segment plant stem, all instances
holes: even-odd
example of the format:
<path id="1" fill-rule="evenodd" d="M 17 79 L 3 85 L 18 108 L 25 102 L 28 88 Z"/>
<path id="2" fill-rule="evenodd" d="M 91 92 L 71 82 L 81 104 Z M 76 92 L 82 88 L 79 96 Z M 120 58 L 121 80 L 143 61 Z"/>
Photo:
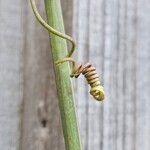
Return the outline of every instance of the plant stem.
<path id="1" fill-rule="evenodd" d="M 70 77 L 70 71 L 69 64 L 70 63 L 66 62 L 60 65 L 56 66 L 55 62 L 63 58 L 68 54 L 66 40 L 63 39 L 49 32 L 51 39 L 52 53 L 54 65 L 55 75 L 58 95 L 60 112 L 61 116 L 63 130 L 65 142 L 66 150 L 81 150 L 81 145 L 78 128 L 76 116 L 74 101 L 73 93 L 72 89 L 72 85 Z M 60 0 L 45 0 L 45 7 L 47 15 L 48 24 L 57 30 L 64 33 L 64 26 L 62 17 L 62 13 L 61 9 Z"/>

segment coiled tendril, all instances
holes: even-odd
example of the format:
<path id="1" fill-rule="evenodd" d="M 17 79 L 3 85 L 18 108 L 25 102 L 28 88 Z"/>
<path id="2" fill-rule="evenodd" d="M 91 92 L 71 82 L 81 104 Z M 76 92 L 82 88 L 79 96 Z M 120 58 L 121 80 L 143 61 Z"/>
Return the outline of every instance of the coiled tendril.
<path id="1" fill-rule="evenodd" d="M 88 84 L 91 86 L 90 93 L 96 100 L 101 101 L 104 99 L 105 95 L 103 87 L 101 85 L 99 77 L 96 71 L 95 67 L 94 67 L 89 63 L 83 64 L 85 65 L 80 64 L 80 65 L 76 63 L 76 61 L 71 57 L 75 49 L 76 45 L 74 41 L 71 37 L 56 30 L 47 24 L 42 18 L 38 12 L 37 8 L 36 7 L 35 2 L 34 0 L 30 0 L 33 11 L 35 15 L 35 16 L 41 25 L 45 28 L 50 32 L 58 36 L 71 42 L 72 46 L 72 48 L 69 54 L 64 58 L 63 59 L 56 62 L 56 65 L 61 64 L 67 61 L 73 62 L 72 63 L 73 65 L 72 70 L 72 74 L 69 76 L 77 78 L 81 74 L 83 74 L 87 80 Z"/>
<path id="2" fill-rule="evenodd" d="M 103 88 L 100 84 L 100 80 L 98 74 L 96 72 L 95 66 L 94 68 L 90 63 L 87 63 L 83 65 L 82 64 L 80 65 L 75 69 L 74 70 L 74 74 L 73 72 L 72 77 L 76 77 L 76 78 L 82 73 L 85 77 L 87 80 L 88 84 L 90 84 L 91 88 L 90 93 L 96 100 L 100 101 L 104 99 L 104 92 Z"/>
<path id="3" fill-rule="evenodd" d="M 56 62 L 57 65 L 65 62 L 68 61 L 72 62 L 73 66 L 72 72 L 70 76 L 73 77 L 78 78 L 80 74 L 83 74 L 85 77 L 87 81 L 91 88 L 90 90 L 90 94 L 97 100 L 100 101 L 104 100 L 105 94 L 103 86 L 101 86 L 100 78 L 99 77 L 96 71 L 96 68 L 91 65 L 93 64 L 87 63 L 83 65 L 81 64 L 77 64 L 75 60 L 73 58 L 69 57 Z"/>

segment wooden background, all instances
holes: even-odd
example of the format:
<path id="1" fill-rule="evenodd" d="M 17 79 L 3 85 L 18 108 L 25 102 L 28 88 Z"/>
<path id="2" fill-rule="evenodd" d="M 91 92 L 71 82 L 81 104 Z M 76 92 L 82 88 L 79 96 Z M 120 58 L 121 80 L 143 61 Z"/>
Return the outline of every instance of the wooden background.
<path id="1" fill-rule="evenodd" d="M 150 72 L 150 0 L 70 0 L 61 0 L 66 30 L 66 33 L 74 37 L 78 45 L 78 49 L 75 55 L 76 59 L 80 62 L 92 62 L 101 76 L 102 83 L 104 84 L 106 93 L 106 99 L 103 103 L 95 102 L 88 93 L 88 88 L 83 76 L 75 80 L 76 102 L 77 111 L 84 150 L 150 150 L 150 144 Z M 58 108 L 56 91 L 54 79 L 53 66 L 51 60 L 51 55 L 48 34 L 37 22 L 34 17 L 30 6 L 29 1 L 19 0 L 14 1 L 8 0 L 0 0 L 0 95 L 0 149 L 5 150 L 61 150 L 65 149 L 61 126 L 60 116 Z M 44 101 L 48 106 L 49 123 L 46 129 L 42 128 L 37 113 L 37 107 Z M 45 15 L 43 1 L 36 0 L 38 7 L 44 18 Z"/>

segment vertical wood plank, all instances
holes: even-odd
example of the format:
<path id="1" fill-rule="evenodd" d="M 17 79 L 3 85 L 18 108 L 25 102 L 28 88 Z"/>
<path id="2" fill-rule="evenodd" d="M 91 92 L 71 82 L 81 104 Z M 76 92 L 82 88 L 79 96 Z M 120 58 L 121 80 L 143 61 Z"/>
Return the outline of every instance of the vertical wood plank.
<path id="1" fill-rule="evenodd" d="M 105 2 L 105 26 L 104 30 L 105 30 L 104 50 L 104 72 L 103 76 L 104 80 L 104 85 L 106 93 L 106 100 L 103 105 L 104 105 L 104 111 L 103 115 L 104 119 L 103 130 L 103 148 L 101 149 L 107 150 L 111 148 L 112 150 L 116 150 L 116 144 L 115 142 L 117 130 L 116 132 L 116 122 L 117 106 L 117 102 L 116 91 L 117 71 L 117 65 L 116 67 L 117 61 L 117 55 L 118 47 L 117 49 L 118 40 L 117 42 L 118 36 L 117 38 L 118 20 L 118 1 L 115 0 L 111 1 L 110 2 L 109 0 Z"/>
<path id="2" fill-rule="evenodd" d="M 137 96 L 136 105 L 136 149 L 139 150 L 142 148 L 142 149 L 146 150 L 150 149 L 150 143 L 148 139 L 150 139 L 150 103 L 149 99 L 150 91 L 150 81 L 149 77 L 150 71 L 150 36 L 150 30 L 149 26 L 150 22 L 150 18 L 149 16 L 150 10 L 149 1 L 145 0 L 143 1 L 137 1 L 137 5 L 138 9 L 137 14 L 138 18 L 137 23 L 138 21 L 137 32 L 137 37 L 138 35 L 137 42 L 137 89 L 136 98 Z"/>
<path id="3" fill-rule="evenodd" d="M 4 1 L 0 1 L 0 21 L 1 19 L 0 26 L 1 30 L 0 31 L 0 47 L 1 45 L 0 52 L 0 149 L 7 150 L 9 149 L 14 150 L 18 149 L 19 145 L 20 138 L 20 114 L 22 99 L 22 72 L 20 71 L 22 67 L 22 62 L 21 58 L 22 52 L 22 43 L 21 22 L 20 24 L 21 16 L 20 2 L 21 1 L 17 0 L 15 4 L 13 1 L 9 1 L 8 0 Z"/>
<path id="4" fill-rule="evenodd" d="M 102 79 L 106 90 L 106 101 L 102 104 L 98 104 L 90 101 L 91 97 L 87 96 L 88 93 L 84 94 L 87 95 L 78 102 L 78 113 L 80 120 L 80 125 L 83 141 L 84 149 L 94 149 L 113 150 L 120 149 L 128 150 L 141 149 L 141 144 L 143 149 L 149 149 L 149 142 L 145 139 L 149 139 L 149 111 L 148 92 L 150 88 L 148 86 L 149 83 L 148 78 L 150 64 L 149 59 L 148 46 L 149 48 L 149 31 L 148 27 L 149 21 L 147 14 L 149 14 L 149 8 L 148 1 L 140 2 L 141 1 L 117 0 L 111 0 L 103 1 L 74 1 L 74 35 L 78 42 L 78 49 L 77 56 L 80 61 L 85 61 L 84 57 L 90 60 L 98 68 L 98 72 L 103 75 Z M 87 91 L 86 86 L 82 81 L 77 81 L 81 83 L 79 88 L 77 84 L 77 100 L 84 96 L 83 93 Z M 83 46 L 84 41 L 84 45 L 88 45 L 88 49 L 83 51 L 80 47 Z M 84 10 L 88 8 L 88 12 Z M 89 101 L 85 100 L 89 99 Z"/>
<path id="5" fill-rule="evenodd" d="M 90 1 L 89 4 L 89 23 L 88 21 L 89 27 L 89 37 L 88 41 L 89 45 L 89 60 L 96 69 L 97 72 L 100 76 L 101 81 L 102 81 L 103 67 L 103 61 L 104 41 L 104 25 L 105 19 L 103 15 L 104 13 L 105 3 L 101 0 L 96 3 L 94 2 L 96 1 Z M 89 102 L 88 100 L 89 105 L 88 114 L 88 149 L 91 149 L 98 150 L 102 147 L 103 131 L 102 133 L 103 127 L 103 103 L 100 103 L 93 99 L 88 92 L 89 98 Z"/>

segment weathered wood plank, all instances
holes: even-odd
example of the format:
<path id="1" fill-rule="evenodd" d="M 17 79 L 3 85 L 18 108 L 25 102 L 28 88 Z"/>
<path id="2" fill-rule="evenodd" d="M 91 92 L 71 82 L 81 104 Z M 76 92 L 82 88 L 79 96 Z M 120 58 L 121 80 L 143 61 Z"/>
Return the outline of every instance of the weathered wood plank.
<path id="1" fill-rule="evenodd" d="M 150 129 L 149 121 L 148 117 L 150 113 L 149 110 L 148 92 L 150 89 L 148 86 L 149 83 L 148 76 L 150 69 L 150 63 L 148 47 L 149 47 L 149 19 L 147 19 L 150 9 L 149 10 L 148 1 L 141 2 L 125 0 L 89 1 L 82 0 L 74 2 L 74 35 L 78 42 L 78 49 L 77 56 L 80 61 L 85 61 L 85 55 L 87 60 L 89 59 L 98 68 L 98 72 L 103 75 L 102 80 L 104 84 L 106 92 L 106 101 L 102 104 L 98 104 L 93 101 L 86 101 L 89 99 L 85 90 L 86 85 L 81 81 L 77 87 L 77 98 L 84 97 L 82 101 L 78 101 L 78 114 L 80 122 L 80 127 L 83 140 L 84 149 L 93 149 L 114 150 L 118 149 L 131 150 L 135 149 L 137 150 L 142 148 L 147 150 L 150 146 L 148 141 Z M 146 125 L 142 125 L 144 121 Z M 87 49 L 83 48 L 87 46 Z"/>
<path id="2" fill-rule="evenodd" d="M 136 87 L 137 85 L 136 100 L 136 142 L 136 149 L 139 150 L 141 149 L 148 150 L 150 149 L 150 143 L 148 139 L 150 139 L 150 102 L 149 98 L 150 94 L 150 80 L 149 78 L 150 72 L 150 27 L 149 29 L 150 20 L 149 13 L 150 15 L 150 8 L 149 1 L 145 0 L 143 1 L 137 1 L 137 8 L 138 6 L 137 15 L 137 24 L 138 22 L 137 29 L 137 73 L 136 78 L 137 76 L 137 80 Z"/>
<path id="3" fill-rule="evenodd" d="M 5 1 L 0 1 L 0 29 L 1 27 L 0 34 L 0 88 L 0 149 L 7 150 L 14 150 L 18 149 L 20 138 L 19 140 L 20 134 L 20 115 L 22 99 L 22 79 L 23 73 L 20 71 L 22 67 L 22 41 L 21 24 L 20 22 L 21 18 L 21 14 L 20 1 L 18 0 L 14 3 L 15 2 L 7 0 Z"/>
<path id="4" fill-rule="evenodd" d="M 103 67 L 103 49 L 104 47 L 103 38 L 102 38 L 104 34 L 103 29 L 104 31 L 104 21 L 105 23 L 104 16 L 104 4 L 102 0 L 101 0 L 96 3 L 94 1 L 90 1 L 89 6 L 89 23 L 88 21 L 89 27 L 89 37 L 88 41 L 89 45 L 89 60 L 97 70 L 97 72 L 100 76 L 100 77 L 102 81 Z M 102 147 L 103 131 L 102 133 L 103 123 L 103 103 L 96 102 L 91 96 L 89 96 L 89 100 L 88 119 L 88 149 L 91 149 L 98 150 Z M 98 17 L 93 17 L 93 16 L 97 16 Z"/>

